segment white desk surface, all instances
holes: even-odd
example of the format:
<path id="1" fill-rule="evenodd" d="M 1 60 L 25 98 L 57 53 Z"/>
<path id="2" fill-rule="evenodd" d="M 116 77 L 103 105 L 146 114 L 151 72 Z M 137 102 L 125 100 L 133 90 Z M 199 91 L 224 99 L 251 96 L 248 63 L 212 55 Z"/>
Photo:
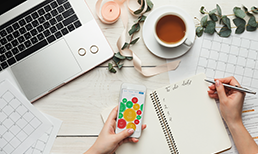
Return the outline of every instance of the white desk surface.
<path id="1" fill-rule="evenodd" d="M 120 86 L 122 82 L 140 83 L 145 85 L 150 90 L 152 90 L 169 84 L 169 80 L 168 73 L 164 73 L 156 76 L 147 78 L 138 73 L 134 68 L 131 61 L 126 61 L 125 66 L 115 74 L 109 72 L 107 66 L 107 62 L 99 66 L 68 84 L 37 101 L 34 104 L 38 109 L 63 121 L 63 123 L 50 153 L 65 153 L 69 154 L 78 153 L 83 153 L 93 144 L 97 137 L 103 126 L 100 114 L 105 108 L 118 104 L 118 99 Z M 151 0 L 154 4 L 154 9 L 160 6 L 167 5 L 174 5 L 180 7 L 190 14 L 194 19 L 194 16 L 201 18 L 199 10 L 202 5 L 206 7 L 209 11 L 215 8 L 217 3 L 221 6 L 223 14 L 232 14 L 235 6 L 241 7 L 244 5 L 249 8 L 255 5 L 257 5 L 256 0 L 239 0 L 235 1 L 231 0 L 218 0 L 214 1 L 206 0 Z M 114 24 L 110 25 L 106 25 L 100 22 L 97 17 L 95 11 L 95 4 L 98 0 L 86 0 L 104 34 L 115 52 L 117 52 L 116 42 L 123 30 L 122 20 L 120 20 Z M 144 67 L 150 67 L 165 63 L 165 60 L 156 57 L 148 51 L 141 38 L 138 43 L 132 46 L 131 48 L 140 58 Z M 133 15 L 129 15 L 129 25 L 130 27 L 136 19 Z M 136 35 L 141 36 L 141 32 Z"/>

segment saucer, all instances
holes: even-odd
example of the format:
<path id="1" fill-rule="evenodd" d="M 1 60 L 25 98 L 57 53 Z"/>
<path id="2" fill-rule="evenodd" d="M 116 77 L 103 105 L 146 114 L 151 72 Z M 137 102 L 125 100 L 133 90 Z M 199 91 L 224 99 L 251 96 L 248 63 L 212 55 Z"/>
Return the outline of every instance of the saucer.
<path id="1" fill-rule="evenodd" d="M 173 6 L 169 5 L 171 6 L 166 6 L 160 7 L 152 11 L 147 17 L 143 25 L 142 34 L 143 40 L 146 46 L 149 50 L 152 53 L 158 57 L 167 59 L 171 59 L 179 57 L 185 54 L 191 47 L 189 47 L 183 44 L 177 47 L 172 48 L 168 48 L 161 45 L 157 42 L 154 36 L 154 28 L 155 22 L 161 14 L 165 13 L 166 12 L 175 12 L 179 14 L 185 18 L 189 27 L 188 38 L 190 41 L 194 43 L 195 39 L 195 26 L 193 20 L 190 15 L 183 10 L 177 7 Z"/>

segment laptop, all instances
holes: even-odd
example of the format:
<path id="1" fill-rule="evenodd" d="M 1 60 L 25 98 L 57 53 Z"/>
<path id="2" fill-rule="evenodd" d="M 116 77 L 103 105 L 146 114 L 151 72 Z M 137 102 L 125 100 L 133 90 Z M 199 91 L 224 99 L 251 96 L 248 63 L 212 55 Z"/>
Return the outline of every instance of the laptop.
<path id="1" fill-rule="evenodd" d="M 0 9 L 0 74 L 7 73 L 12 82 L 13 80 L 23 94 L 32 102 L 36 100 L 61 86 L 88 71 L 107 60 L 113 56 L 113 51 L 95 20 L 89 8 L 84 0 L 3 0 Z"/>

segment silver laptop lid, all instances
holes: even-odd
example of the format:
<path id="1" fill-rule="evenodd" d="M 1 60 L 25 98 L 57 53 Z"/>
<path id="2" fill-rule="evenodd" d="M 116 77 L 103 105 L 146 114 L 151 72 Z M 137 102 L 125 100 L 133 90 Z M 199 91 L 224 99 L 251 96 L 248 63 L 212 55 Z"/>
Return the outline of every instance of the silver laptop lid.
<path id="1" fill-rule="evenodd" d="M 5 23 L 11 19 L 19 15 L 29 9 L 44 1 L 45 0 L 3 0 L 1 1 L 0 10 L 0 25 L 1 25 Z"/>

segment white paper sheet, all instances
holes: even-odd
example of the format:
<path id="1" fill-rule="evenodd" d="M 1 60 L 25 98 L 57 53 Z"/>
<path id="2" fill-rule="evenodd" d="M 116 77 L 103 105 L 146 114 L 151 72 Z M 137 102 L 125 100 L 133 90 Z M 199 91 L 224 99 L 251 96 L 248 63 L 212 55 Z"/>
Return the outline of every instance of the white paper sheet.
<path id="1" fill-rule="evenodd" d="M 57 134 L 61 126 L 62 122 L 62 121 L 51 116 L 45 114 L 47 117 L 52 123 L 52 124 L 51 128 L 47 131 L 31 146 L 24 154 L 49 154 L 51 150 L 52 146 L 53 145 Z"/>
<path id="2" fill-rule="evenodd" d="M 108 117 L 111 112 L 116 106 L 113 106 L 109 107 L 102 111 L 101 114 L 102 119 L 103 123 L 105 123 Z"/>
<path id="3" fill-rule="evenodd" d="M 21 92 L 16 89 L 9 81 L 6 80 L 0 83 L 0 154 L 19 154 L 23 153 L 39 138 L 48 130 L 51 128 L 52 123 L 39 111 L 21 94 Z"/>
<path id="4" fill-rule="evenodd" d="M 214 35 L 204 34 L 201 38 L 197 38 L 193 47 L 187 54 L 180 58 L 181 59 L 181 63 L 177 70 L 169 72 L 170 83 L 173 83 L 180 80 L 180 79 L 188 77 L 198 73 L 204 72 L 208 79 L 218 78 L 230 76 L 234 76 L 240 83 L 244 87 L 249 88 L 254 91 L 258 92 L 258 32 L 244 32 L 244 34 L 239 35 L 231 33 L 233 34 L 228 38 L 222 38 L 215 34 Z M 257 96 L 253 95 L 247 94 L 244 102 L 242 119 L 245 126 L 249 132 L 258 145 L 258 133 L 257 129 L 258 125 L 258 101 Z M 227 127 L 228 133 L 231 139 L 233 145 L 231 149 L 227 151 L 223 152 L 223 154 L 238 154 L 237 150 L 233 142 L 230 132 Z"/>

